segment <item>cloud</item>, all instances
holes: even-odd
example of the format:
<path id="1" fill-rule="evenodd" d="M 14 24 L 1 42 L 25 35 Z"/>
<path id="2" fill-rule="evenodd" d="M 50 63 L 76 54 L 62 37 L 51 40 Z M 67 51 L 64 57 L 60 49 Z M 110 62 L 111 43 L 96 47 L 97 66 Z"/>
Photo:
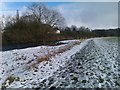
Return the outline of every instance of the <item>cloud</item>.
<path id="1" fill-rule="evenodd" d="M 73 25 L 80 26 L 86 26 L 90 28 L 110 28 L 117 27 L 118 25 L 118 10 L 117 3 L 113 2 L 115 3 L 104 3 L 106 2 L 102 3 L 104 2 L 100 3 L 94 3 L 96 2 L 92 3 L 88 2 L 89 3 L 74 3 L 62 4 L 58 6 L 54 7 L 55 9 L 59 10 L 64 17 L 65 17 L 67 25 L 69 26 Z"/>
<path id="2" fill-rule="evenodd" d="M 91 28 L 110 28 L 117 27 L 118 25 L 118 3 L 113 2 L 109 3 L 111 2 L 103 2 L 99 3 L 95 2 L 76 2 L 72 3 L 61 3 L 56 6 L 56 5 L 53 7 L 52 8 L 57 10 L 65 17 L 66 21 L 66 22 L 68 26 L 75 25 L 79 27 L 81 26 L 85 26 Z M 13 16 L 17 14 L 16 13 L 17 8 L 13 9 L 12 9 L 5 4 L 6 3 L 1 2 L 0 5 L 0 15 L 5 14 L 5 15 L 9 15 Z M 25 10 L 26 12 L 26 6 L 21 6 L 19 9 L 20 16 Z"/>
<path id="3" fill-rule="evenodd" d="M 27 10 L 27 6 L 22 6 L 19 10 L 20 15 L 24 14 Z"/>

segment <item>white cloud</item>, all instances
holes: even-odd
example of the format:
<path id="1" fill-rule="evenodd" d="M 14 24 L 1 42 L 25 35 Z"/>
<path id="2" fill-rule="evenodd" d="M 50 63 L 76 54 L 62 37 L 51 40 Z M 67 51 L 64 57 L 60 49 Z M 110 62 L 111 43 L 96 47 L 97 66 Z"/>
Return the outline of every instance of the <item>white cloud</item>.
<path id="1" fill-rule="evenodd" d="M 86 26 L 90 28 L 110 28 L 117 27 L 118 25 L 118 10 L 117 3 L 74 3 L 70 4 L 66 4 L 60 5 L 56 7 L 53 7 L 56 9 L 60 11 L 65 18 L 68 26 L 70 26 L 74 24 L 74 25 L 79 26 Z"/>
<path id="2" fill-rule="evenodd" d="M 24 14 L 27 10 L 27 6 L 22 6 L 19 10 L 20 15 Z"/>

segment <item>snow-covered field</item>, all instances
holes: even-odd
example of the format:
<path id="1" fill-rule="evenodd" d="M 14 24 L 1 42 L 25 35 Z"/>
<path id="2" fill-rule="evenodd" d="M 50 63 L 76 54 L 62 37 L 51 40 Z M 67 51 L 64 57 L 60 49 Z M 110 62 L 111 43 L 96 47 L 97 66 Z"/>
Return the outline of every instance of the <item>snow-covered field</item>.
<path id="1" fill-rule="evenodd" d="M 63 43 L 67 43 L 62 45 L 56 46 L 42 46 L 36 47 L 10 51 L 0 52 L 1 55 L 2 53 L 2 59 L 0 59 L 0 85 L 4 87 L 11 88 L 45 88 L 45 89 L 58 87 L 67 88 L 98 88 L 96 87 L 104 88 L 108 88 L 106 87 L 112 88 L 116 88 L 120 86 L 119 81 L 120 74 L 118 71 L 118 63 L 117 58 L 119 53 L 118 52 L 118 38 L 114 38 L 108 37 L 110 38 L 94 38 L 86 40 L 81 43 L 62 53 L 57 54 L 56 56 L 47 61 L 44 61 L 29 69 L 28 66 L 30 66 L 28 62 L 33 63 L 40 57 L 41 57 L 49 53 L 49 52 L 53 52 L 58 50 L 61 48 L 65 48 L 68 44 L 69 42 L 69 45 L 76 41 L 77 40 L 60 41 Z"/>
<path id="2" fill-rule="evenodd" d="M 77 51 L 77 48 L 75 47 L 68 51 L 64 53 L 56 55 L 53 59 L 52 57 L 49 61 L 44 61 L 35 66 L 34 68 L 30 69 L 29 68 L 30 65 L 29 64 L 36 62 L 37 59 L 50 53 L 66 47 L 69 45 L 71 45 L 76 42 L 79 42 L 79 40 L 67 40 L 65 41 L 61 41 L 58 43 L 62 42 L 67 43 L 62 45 L 56 46 L 41 46 L 30 48 L 15 50 L 0 52 L 0 55 L 2 55 L 2 58 L 0 60 L 0 86 L 5 85 L 5 87 L 15 88 L 24 87 L 22 88 L 30 87 L 28 88 L 36 87 L 38 87 L 34 85 L 34 82 L 38 83 L 40 82 L 51 75 L 52 75 L 52 73 L 56 71 L 59 67 L 64 65 L 64 63 L 67 59 L 68 58 Z M 14 79 L 18 78 L 20 79 L 18 80 L 11 80 L 12 82 L 13 83 L 8 83 L 11 81 L 6 79 Z M 9 77 L 11 78 L 8 78 Z"/>

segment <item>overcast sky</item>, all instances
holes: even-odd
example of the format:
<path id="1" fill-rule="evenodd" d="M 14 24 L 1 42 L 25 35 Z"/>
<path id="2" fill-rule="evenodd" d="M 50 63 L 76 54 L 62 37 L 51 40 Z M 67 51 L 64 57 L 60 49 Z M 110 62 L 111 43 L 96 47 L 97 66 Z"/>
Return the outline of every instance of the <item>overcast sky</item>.
<path id="1" fill-rule="evenodd" d="M 64 17 L 66 19 L 66 23 L 68 26 L 75 25 L 79 27 L 81 26 L 85 26 L 91 28 L 91 29 L 98 28 L 116 28 L 118 25 L 118 3 L 116 2 L 73 2 L 75 3 L 71 2 L 72 3 L 68 2 L 60 2 L 62 3 L 58 2 L 55 3 L 51 2 L 47 2 L 45 3 L 44 3 L 47 7 L 58 10 Z M 9 14 L 10 15 L 14 15 L 16 14 L 16 10 L 18 9 L 22 12 L 27 8 L 25 7 L 32 3 L 28 2 L 30 3 L 26 2 L 22 2 L 14 3 L 6 2 L 8 3 L 0 3 L 0 12 L 1 10 L 0 14 L 2 15 L 3 13 L 7 15 Z M 108 0 L 111 1 L 113 0 Z"/>
<path id="2" fill-rule="evenodd" d="M 68 25 L 68 26 L 72 25 L 76 24 L 75 25 L 79 26 L 83 25 L 81 26 L 86 26 L 90 28 L 112 28 L 117 27 L 118 21 L 118 8 L 117 3 L 109 3 L 111 2 L 107 3 L 103 2 L 99 3 L 94 3 L 96 2 L 92 3 L 93 2 L 89 3 L 89 2 L 84 3 L 80 2 L 82 3 L 77 3 L 65 4 L 59 5 L 56 7 L 55 8 L 59 10 L 66 19 L 66 21 Z"/>

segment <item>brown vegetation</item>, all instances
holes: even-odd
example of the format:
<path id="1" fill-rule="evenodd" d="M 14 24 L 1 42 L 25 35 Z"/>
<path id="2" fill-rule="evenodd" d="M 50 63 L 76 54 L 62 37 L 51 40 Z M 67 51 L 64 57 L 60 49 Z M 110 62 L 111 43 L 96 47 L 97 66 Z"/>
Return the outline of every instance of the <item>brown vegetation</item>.
<path id="1" fill-rule="evenodd" d="M 2 90 L 5 90 L 6 88 L 6 86 L 5 86 L 7 82 L 7 80 L 9 85 L 13 83 L 15 81 L 19 81 L 21 79 L 19 77 L 15 77 L 11 75 L 6 78 L 4 83 L 2 83 Z"/>
<path id="2" fill-rule="evenodd" d="M 36 61 L 36 62 L 27 63 L 27 67 L 29 71 L 30 68 L 36 68 L 36 65 L 44 61 L 48 61 L 49 60 L 53 57 L 54 57 L 59 54 L 64 52 L 70 49 L 76 45 L 80 44 L 81 43 L 77 41 L 73 43 L 70 43 L 64 46 L 59 48 L 58 50 L 50 52 L 47 52 L 49 53 L 43 56 L 39 57 L 38 58 Z"/>

